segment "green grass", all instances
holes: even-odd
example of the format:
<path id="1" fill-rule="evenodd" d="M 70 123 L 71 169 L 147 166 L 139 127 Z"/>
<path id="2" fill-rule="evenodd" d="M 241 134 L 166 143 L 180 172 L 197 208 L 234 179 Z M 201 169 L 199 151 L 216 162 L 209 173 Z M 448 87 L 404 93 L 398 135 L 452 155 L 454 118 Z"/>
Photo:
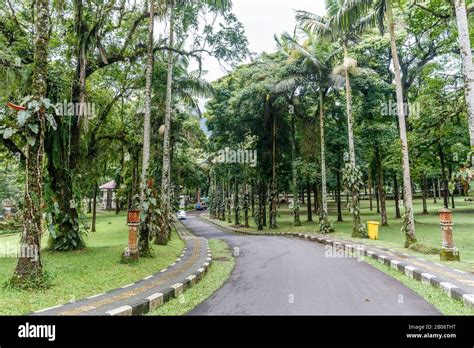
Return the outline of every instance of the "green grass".
<path id="1" fill-rule="evenodd" d="M 19 235 L 0 236 L 0 315 L 19 315 L 86 297 L 125 285 L 157 272 L 172 263 L 181 254 L 184 244 L 173 230 L 172 239 L 166 246 L 153 246 L 155 253 L 155 258 L 140 259 L 139 263 L 124 264 L 120 262 L 122 253 L 127 244 L 128 236 L 125 212 L 117 216 L 112 212 L 99 212 L 97 216 L 97 232 L 90 232 L 86 238 L 87 248 L 83 250 L 63 253 L 46 251 L 42 251 L 43 267 L 50 275 L 52 279 L 52 285 L 49 289 L 32 291 L 12 289 L 3 285 L 11 278 L 16 262 L 16 258 L 8 257 L 8 251 L 18 246 Z M 46 246 L 47 236 L 44 236 L 42 245 Z"/>
<path id="2" fill-rule="evenodd" d="M 170 316 L 173 315 L 184 315 L 209 297 L 224 284 L 230 275 L 234 266 L 235 261 L 227 244 L 221 240 L 210 240 L 209 243 L 213 256 L 213 260 L 208 272 L 202 280 L 194 286 L 186 291 L 178 298 L 172 300 L 148 314 L 153 316 L 164 315 Z"/>
<path id="3" fill-rule="evenodd" d="M 447 262 L 449 266 L 461 269 L 470 272 L 474 272 L 474 240 L 473 236 L 474 216 L 474 202 L 465 202 L 463 197 L 456 197 L 455 202 L 457 208 L 453 209 L 454 225 L 454 241 L 460 252 L 461 262 Z M 416 199 L 414 203 L 416 226 L 416 233 L 419 243 L 429 248 L 420 248 L 420 251 L 441 247 L 441 236 L 439 220 L 437 211 L 443 207 L 441 200 L 436 205 L 430 197 L 428 204 L 429 215 L 422 215 L 422 199 Z M 431 261 L 440 262 L 438 254 L 423 254 L 414 250 L 404 248 L 405 237 L 400 230 L 402 223 L 401 219 L 395 219 L 395 210 L 394 201 L 387 201 L 387 207 L 389 226 L 379 228 L 379 240 L 372 240 L 364 239 L 363 242 L 372 245 L 390 248 L 398 251 L 402 251 Z M 317 216 L 313 213 L 313 222 L 306 222 L 306 206 L 302 205 L 300 209 L 300 218 L 303 226 L 293 227 L 293 219 L 286 205 L 282 204 L 279 210 L 279 215 L 277 219 L 278 228 L 273 232 L 291 232 L 318 233 L 319 229 Z M 331 236 L 351 240 L 352 226 L 352 217 L 347 208 L 343 210 L 343 222 L 337 222 L 337 208 L 335 202 L 329 202 L 329 218 L 334 224 L 336 232 L 332 233 Z M 361 201 L 361 217 L 363 222 L 372 221 L 380 221 L 380 214 L 376 213 L 376 203 L 374 198 L 374 209 L 369 211 L 369 203 L 366 199 Z M 249 230 L 256 231 L 255 222 L 251 218 Z M 218 223 L 228 226 L 229 224 L 222 221 Z M 269 230 L 265 227 L 265 232 Z"/>
<path id="4" fill-rule="evenodd" d="M 399 272 L 370 258 L 365 257 L 363 260 L 375 268 L 389 275 L 417 293 L 436 308 L 444 315 L 474 315 L 474 309 L 465 307 L 462 302 L 448 297 L 441 289 L 426 285 L 425 285 L 420 282 L 410 278 Z"/>

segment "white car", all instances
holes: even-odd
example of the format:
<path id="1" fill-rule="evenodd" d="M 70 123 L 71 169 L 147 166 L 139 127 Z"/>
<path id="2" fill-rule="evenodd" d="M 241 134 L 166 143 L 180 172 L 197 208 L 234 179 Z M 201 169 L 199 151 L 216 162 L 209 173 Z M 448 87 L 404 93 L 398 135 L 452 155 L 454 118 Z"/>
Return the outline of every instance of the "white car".
<path id="1" fill-rule="evenodd" d="M 186 212 L 184 210 L 180 210 L 177 212 L 177 216 L 178 220 L 186 220 L 187 218 Z"/>

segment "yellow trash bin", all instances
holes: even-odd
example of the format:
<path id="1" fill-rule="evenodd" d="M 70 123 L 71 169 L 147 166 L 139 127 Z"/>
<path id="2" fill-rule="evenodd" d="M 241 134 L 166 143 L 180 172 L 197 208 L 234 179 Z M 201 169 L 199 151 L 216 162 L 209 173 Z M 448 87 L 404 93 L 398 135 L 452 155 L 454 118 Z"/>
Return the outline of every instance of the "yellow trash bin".
<path id="1" fill-rule="evenodd" d="M 367 222 L 368 226 L 368 233 L 369 239 L 375 240 L 379 239 L 379 237 L 378 232 L 380 223 L 375 221 L 369 221 Z"/>

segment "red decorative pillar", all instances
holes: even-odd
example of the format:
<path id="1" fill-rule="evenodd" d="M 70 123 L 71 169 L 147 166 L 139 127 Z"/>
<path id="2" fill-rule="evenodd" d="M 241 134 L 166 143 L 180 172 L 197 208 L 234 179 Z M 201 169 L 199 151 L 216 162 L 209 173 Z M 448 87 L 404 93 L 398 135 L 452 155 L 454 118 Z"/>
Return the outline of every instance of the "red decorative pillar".
<path id="1" fill-rule="evenodd" d="M 453 237 L 453 230 L 452 211 L 448 209 L 444 208 L 439 210 L 441 230 L 442 234 L 442 246 L 440 254 L 440 259 L 443 261 L 459 261 L 460 257 L 458 249 L 455 247 Z"/>

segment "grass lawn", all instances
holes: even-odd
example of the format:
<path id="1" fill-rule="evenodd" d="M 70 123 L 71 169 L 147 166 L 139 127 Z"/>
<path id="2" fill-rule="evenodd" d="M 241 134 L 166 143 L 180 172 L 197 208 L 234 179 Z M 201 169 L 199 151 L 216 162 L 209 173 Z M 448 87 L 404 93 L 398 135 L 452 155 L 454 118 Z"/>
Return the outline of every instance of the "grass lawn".
<path id="1" fill-rule="evenodd" d="M 417 293 L 436 308 L 444 315 L 474 315 L 474 309 L 465 307 L 462 302 L 451 298 L 445 295 L 441 289 L 422 284 L 422 283 L 413 279 L 409 278 L 397 271 L 370 258 L 364 257 L 364 261 L 381 271 L 393 277 L 403 284 Z"/>
<path id="2" fill-rule="evenodd" d="M 470 272 L 474 272 L 474 202 L 465 202 L 463 197 L 456 197 L 455 204 L 457 208 L 453 209 L 454 229 L 454 241 L 460 252 L 461 262 L 446 262 L 450 266 Z M 432 247 L 441 248 L 441 236 L 439 220 L 437 211 L 443 207 L 441 199 L 435 205 L 430 197 L 428 201 L 429 215 L 422 215 L 422 199 L 416 199 L 414 203 L 416 226 L 416 233 L 419 243 Z M 440 262 L 439 255 L 428 255 L 404 248 L 405 237 L 400 230 L 402 223 L 401 219 L 395 219 L 395 208 L 394 201 L 387 201 L 387 210 L 389 223 L 389 227 L 379 227 L 379 240 L 374 241 L 366 239 L 361 241 L 367 244 L 391 248 L 433 261 Z M 306 205 L 301 205 L 300 212 L 300 218 L 303 226 L 293 227 L 293 218 L 290 214 L 287 206 L 282 204 L 278 210 L 279 214 L 277 220 L 278 228 L 273 232 L 292 232 L 319 233 L 318 218 L 313 212 L 313 222 L 307 222 Z M 337 206 L 332 200 L 329 204 L 329 219 L 334 223 L 335 231 L 332 236 L 351 240 L 352 226 L 352 217 L 347 208 L 343 210 L 343 222 L 336 222 L 337 216 Z M 376 203 L 374 199 L 372 212 L 369 208 L 369 203 L 366 199 L 361 201 L 361 217 L 363 222 L 372 221 L 380 221 L 380 215 L 376 213 Z M 249 230 L 256 231 L 256 225 L 251 218 Z M 224 225 L 233 225 L 220 221 Z M 269 231 L 267 226 L 264 231 Z"/>
<path id="3" fill-rule="evenodd" d="M 16 264 L 16 258 L 11 256 L 11 251 L 18 247 L 19 235 L 6 235 L 0 236 L 0 315 L 19 315 L 86 297 L 125 285 L 157 272 L 171 264 L 181 254 L 184 244 L 173 230 L 172 239 L 167 246 L 154 246 L 155 258 L 141 259 L 137 264 L 124 264 L 120 262 L 122 252 L 127 245 L 128 237 L 128 229 L 125 223 L 126 219 L 126 212 L 117 215 L 113 212 L 99 212 L 97 216 L 97 232 L 90 232 L 85 238 L 88 247 L 83 250 L 63 253 L 43 251 L 43 267 L 50 275 L 52 279 L 52 287 L 48 289 L 31 291 L 13 289 L 3 286 L 10 278 Z M 43 246 L 47 245 L 47 235 L 43 240 Z"/>
<path id="4" fill-rule="evenodd" d="M 228 279 L 234 267 L 235 261 L 227 244 L 221 240 L 209 240 L 209 244 L 212 251 L 213 259 L 208 272 L 202 280 L 193 287 L 187 290 L 179 297 L 159 307 L 146 315 L 184 315 L 199 304 L 205 300 L 221 287 L 224 282 Z"/>

